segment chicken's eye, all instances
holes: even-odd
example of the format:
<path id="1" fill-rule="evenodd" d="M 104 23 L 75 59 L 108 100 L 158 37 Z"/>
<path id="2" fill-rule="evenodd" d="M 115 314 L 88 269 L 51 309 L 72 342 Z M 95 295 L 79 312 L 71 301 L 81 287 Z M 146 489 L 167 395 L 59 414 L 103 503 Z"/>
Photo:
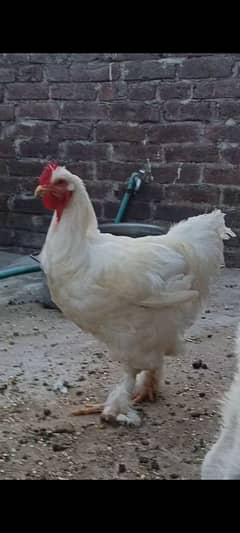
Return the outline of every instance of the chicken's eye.
<path id="1" fill-rule="evenodd" d="M 62 179 L 61 179 L 59 180 L 58 180 L 56 184 L 58 185 L 62 185 L 66 182 Z"/>

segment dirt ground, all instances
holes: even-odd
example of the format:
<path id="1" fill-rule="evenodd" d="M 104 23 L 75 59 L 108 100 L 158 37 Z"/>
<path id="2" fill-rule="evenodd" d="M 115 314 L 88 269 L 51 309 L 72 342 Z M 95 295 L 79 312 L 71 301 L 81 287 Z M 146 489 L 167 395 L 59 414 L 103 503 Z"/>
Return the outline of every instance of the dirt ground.
<path id="1" fill-rule="evenodd" d="M 240 272 L 236 269 L 223 271 L 213 288 L 208 308 L 188 334 L 192 342 L 187 342 L 188 353 L 182 358 L 166 358 L 164 389 L 155 404 L 144 404 L 139 410 L 143 421 L 139 428 L 109 427 L 100 423 L 99 415 L 72 418 L 70 410 L 86 403 L 104 401 L 109 390 L 121 377 L 121 366 L 112 362 L 107 350 L 96 341 L 65 320 L 58 311 L 44 308 L 37 302 L 40 293 L 41 279 L 39 275 L 23 276 L 0 281 L 0 479 L 199 479 L 202 460 L 219 427 L 219 401 L 229 386 L 235 366 L 233 353 L 235 328 L 239 318 Z M 192 364 L 201 358 L 204 368 L 194 368 Z"/>

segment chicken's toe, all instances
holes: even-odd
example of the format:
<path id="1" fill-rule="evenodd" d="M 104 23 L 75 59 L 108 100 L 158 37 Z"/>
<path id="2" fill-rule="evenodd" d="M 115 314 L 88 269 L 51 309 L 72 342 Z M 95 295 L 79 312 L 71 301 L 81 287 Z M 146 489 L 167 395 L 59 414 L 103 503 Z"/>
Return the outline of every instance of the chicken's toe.
<path id="1" fill-rule="evenodd" d="M 101 421 L 112 425 L 121 425 L 134 426 L 138 426 L 141 424 L 141 420 L 137 413 L 132 409 L 127 410 L 127 414 L 121 413 L 115 415 L 111 414 L 106 414 L 102 413 L 101 417 Z"/>
<path id="2" fill-rule="evenodd" d="M 142 372 L 142 376 L 140 376 L 139 382 L 137 385 L 137 389 L 133 398 L 133 403 L 137 404 L 146 401 L 152 401 L 150 402 L 156 401 L 158 390 L 159 385 L 158 380 L 154 372 L 152 371 L 147 371 L 143 373 Z"/>
<path id="3" fill-rule="evenodd" d="M 102 413 L 104 406 L 101 404 L 96 404 L 98 405 L 91 406 L 87 406 L 76 409 L 77 410 L 72 411 L 71 415 L 74 416 L 82 416 L 91 414 L 95 414 Z"/>

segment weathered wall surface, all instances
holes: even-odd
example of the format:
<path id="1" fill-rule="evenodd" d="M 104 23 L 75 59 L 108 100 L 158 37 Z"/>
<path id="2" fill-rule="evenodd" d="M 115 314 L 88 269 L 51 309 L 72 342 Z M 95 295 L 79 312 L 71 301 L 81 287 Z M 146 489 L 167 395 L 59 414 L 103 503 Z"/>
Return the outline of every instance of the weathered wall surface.
<path id="1" fill-rule="evenodd" d="M 0 54 L 0 245 L 20 250 L 31 251 L 41 246 L 49 221 L 49 216 L 32 196 L 37 177 L 46 161 L 57 160 L 82 177 L 85 181 L 100 221 L 110 221 L 115 216 L 126 181 L 131 172 L 143 166 L 147 157 L 151 159 L 154 183 L 143 188 L 128 211 L 127 219 L 133 221 L 174 221 L 219 206 L 227 212 L 227 222 L 240 234 L 239 202 L 240 198 L 240 54 L 99 54 Z M 226 247 L 228 264 L 240 266 L 239 238 Z"/>

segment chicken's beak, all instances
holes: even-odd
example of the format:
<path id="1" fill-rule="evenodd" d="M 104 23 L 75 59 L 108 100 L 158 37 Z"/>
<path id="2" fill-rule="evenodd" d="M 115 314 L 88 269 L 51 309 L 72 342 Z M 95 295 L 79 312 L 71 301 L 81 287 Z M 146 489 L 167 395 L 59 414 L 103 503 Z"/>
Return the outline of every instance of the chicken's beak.
<path id="1" fill-rule="evenodd" d="M 38 198 L 39 197 L 43 197 L 45 193 L 46 195 L 47 190 L 46 188 L 40 185 L 38 186 L 37 187 L 34 192 L 34 196 Z"/>

